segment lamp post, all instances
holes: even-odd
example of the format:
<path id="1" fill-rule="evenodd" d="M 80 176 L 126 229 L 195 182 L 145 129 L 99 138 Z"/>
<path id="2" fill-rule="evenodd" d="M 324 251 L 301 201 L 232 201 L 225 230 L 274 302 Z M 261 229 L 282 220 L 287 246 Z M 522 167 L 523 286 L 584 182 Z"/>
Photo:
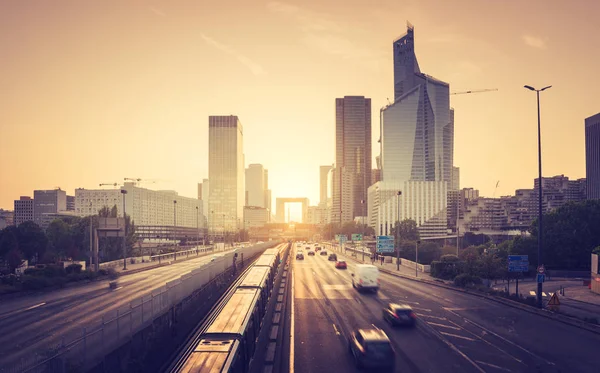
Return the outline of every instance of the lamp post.
<path id="1" fill-rule="evenodd" d="M 397 194 L 397 230 L 396 234 L 398 242 L 397 245 L 396 253 L 397 265 L 397 269 L 399 272 L 399 268 L 400 262 L 399 263 L 400 242 L 400 198 L 402 194 L 402 191 L 398 191 Z"/>
<path id="2" fill-rule="evenodd" d="M 418 246 L 420 242 L 418 239 L 415 244 L 415 277 L 418 277 Z"/>
<path id="3" fill-rule="evenodd" d="M 362 210 L 363 216 L 362 218 L 363 222 L 361 228 L 362 239 L 364 240 L 364 202 L 366 201 L 362 200 L 361 201 L 361 212 Z M 364 264 L 364 257 L 365 253 L 364 252 L 364 248 L 361 240 L 361 244 L 362 257 L 362 261 Z"/>
<path id="4" fill-rule="evenodd" d="M 199 245 L 199 238 L 200 234 L 199 227 L 199 208 L 197 205 L 196 208 L 197 228 L 197 245 Z"/>
<path id="5" fill-rule="evenodd" d="M 175 241 L 176 239 L 176 229 L 177 219 L 176 211 L 177 201 L 175 200 L 173 200 L 174 206 L 174 222 L 173 235 Z"/>
<path id="6" fill-rule="evenodd" d="M 542 249 L 542 234 L 543 222 L 542 199 L 543 195 L 542 186 L 542 164 L 541 141 L 541 132 L 540 109 L 539 93 L 543 91 L 552 87 L 553 86 L 547 86 L 541 89 L 536 89 L 531 86 L 525 85 L 524 88 L 536 92 L 537 102 L 538 135 L 538 181 L 539 179 L 538 207 L 538 268 L 542 267 L 542 259 L 541 255 Z M 538 280 L 537 289 L 537 304 L 538 308 L 542 308 L 542 299 L 543 283 Z"/>
<path id="7" fill-rule="evenodd" d="M 94 254 L 93 245 L 93 223 L 92 206 L 92 202 L 90 202 L 90 216 L 89 214 L 90 220 L 89 233 L 90 237 L 89 241 L 90 247 L 90 267 L 92 268 L 96 268 L 92 266 L 93 264 L 93 258 Z"/>
<path id="8" fill-rule="evenodd" d="M 126 253 L 126 247 L 127 231 L 127 227 L 125 217 L 126 217 L 125 210 L 125 198 L 128 190 L 122 189 L 121 188 L 121 192 L 123 201 L 123 216 L 124 232 L 124 236 L 122 245 L 123 257 L 123 270 L 127 270 L 126 261 L 127 258 Z"/>

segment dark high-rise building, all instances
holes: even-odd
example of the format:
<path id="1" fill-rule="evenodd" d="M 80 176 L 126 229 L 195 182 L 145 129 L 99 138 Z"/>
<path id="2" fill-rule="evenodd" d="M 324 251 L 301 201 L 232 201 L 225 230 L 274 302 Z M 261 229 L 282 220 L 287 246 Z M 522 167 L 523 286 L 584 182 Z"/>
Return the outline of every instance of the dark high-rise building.
<path id="1" fill-rule="evenodd" d="M 356 216 L 367 216 L 367 189 L 371 184 L 371 99 L 363 96 L 346 96 L 336 99 L 336 159 L 334 179 L 332 217 L 332 222 L 346 222 L 353 221 Z"/>
<path id="2" fill-rule="evenodd" d="M 585 119 L 585 138 L 586 160 L 586 171 L 587 193 L 587 199 L 600 199 L 600 113 Z"/>

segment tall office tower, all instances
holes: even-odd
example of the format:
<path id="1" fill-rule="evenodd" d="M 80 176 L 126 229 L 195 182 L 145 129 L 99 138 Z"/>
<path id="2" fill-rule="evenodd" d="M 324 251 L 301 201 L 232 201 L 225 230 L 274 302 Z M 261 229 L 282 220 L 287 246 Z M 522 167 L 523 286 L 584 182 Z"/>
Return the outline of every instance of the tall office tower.
<path id="1" fill-rule="evenodd" d="M 265 168 L 260 164 L 252 164 L 245 170 L 246 200 L 246 206 L 252 206 L 265 208 L 265 196 L 266 192 L 265 183 Z"/>
<path id="2" fill-rule="evenodd" d="M 245 195 L 243 140 L 243 128 L 237 116 L 209 116 L 209 207 L 208 218 L 211 231 L 217 234 L 227 232 L 232 232 L 238 229 L 241 225 Z"/>
<path id="3" fill-rule="evenodd" d="M 202 216 L 203 220 L 203 227 L 207 227 L 208 221 L 208 211 L 209 189 L 209 183 L 208 179 L 203 179 L 202 183 L 198 183 L 198 199 L 202 201 L 201 206 L 202 204 L 202 208 L 203 214 Z"/>
<path id="4" fill-rule="evenodd" d="M 67 211 L 67 193 L 59 188 L 52 190 L 34 190 L 34 222 L 41 226 L 46 225 L 44 219 L 44 214 L 55 214 L 59 212 Z"/>
<path id="5" fill-rule="evenodd" d="M 332 210 L 332 222 L 336 223 L 353 221 L 356 216 L 367 216 L 367 189 L 371 184 L 371 99 L 363 96 L 346 96 L 342 98 L 336 98 L 336 161 L 335 165 L 333 205 Z"/>
<path id="6" fill-rule="evenodd" d="M 586 165 L 587 199 L 600 199 L 600 113 L 585 119 L 585 139 Z"/>
<path id="7" fill-rule="evenodd" d="M 449 186 L 449 190 L 457 191 L 460 190 L 460 168 L 458 167 L 453 167 L 452 170 L 451 182 Z"/>
<path id="8" fill-rule="evenodd" d="M 333 169 L 333 165 L 326 165 L 324 166 L 320 166 L 320 196 L 319 205 L 326 206 L 328 201 L 328 191 L 329 177 L 330 173 Z"/>
<path id="9" fill-rule="evenodd" d="M 271 196 L 271 190 L 269 189 L 268 174 L 268 170 L 264 168 L 264 187 L 265 191 L 264 198 L 264 207 L 269 210 L 268 221 L 270 221 L 271 201 L 272 197 Z"/>
<path id="10" fill-rule="evenodd" d="M 383 181 L 403 182 L 408 180 L 423 181 L 446 181 L 450 187 L 452 178 L 454 131 L 454 114 L 449 105 L 449 85 L 428 75 L 420 72 L 414 49 L 414 28 L 409 23 L 407 33 L 393 42 L 394 60 L 394 80 L 395 102 L 382 109 L 381 118 L 381 162 L 383 171 L 382 176 Z"/>

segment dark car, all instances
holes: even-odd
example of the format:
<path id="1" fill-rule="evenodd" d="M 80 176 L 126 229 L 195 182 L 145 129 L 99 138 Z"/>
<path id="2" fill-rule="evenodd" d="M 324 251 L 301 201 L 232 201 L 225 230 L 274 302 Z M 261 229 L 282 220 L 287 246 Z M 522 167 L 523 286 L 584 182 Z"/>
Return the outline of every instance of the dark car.
<path id="1" fill-rule="evenodd" d="M 416 315 L 412 309 L 409 305 L 401 304 L 390 303 L 387 307 L 383 309 L 383 319 L 393 326 L 400 325 L 414 326 L 416 321 Z"/>
<path id="2" fill-rule="evenodd" d="M 302 252 L 298 252 L 296 255 L 296 259 L 299 260 L 304 260 L 304 256 Z"/>
<path id="3" fill-rule="evenodd" d="M 312 251 L 308 251 L 308 255 L 310 256 L 314 256 L 315 254 L 315 252 L 311 250 Z"/>
<path id="4" fill-rule="evenodd" d="M 327 251 L 323 250 L 321 250 L 320 253 L 321 256 L 326 256 L 328 255 Z"/>
<path id="5" fill-rule="evenodd" d="M 310 246 L 306 246 L 305 249 L 305 250 L 309 250 L 312 248 Z"/>
<path id="6" fill-rule="evenodd" d="M 322 250 L 322 248 L 320 247 L 315 247 L 315 251 L 317 252 Z"/>
<path id="7" fill-rule="evenodd" d="M 334 253 L 333 253 L 329 255 L 328 258 L 329 261 L 337 261 L 337 255 Z"/>
<path id="8" fill-rule="evenodd" d="M 339 269 L 347 269 L 347 263 L 344 261 L 337 261 L 335 265 L 336 268 Z"/>
<path id="9" fill-rule="evenodd" d="M 393 371 L 395 366 L 395 353 L 392 347 L 389 339 L 383 330 L 377 328 L 373 329 L 359 329 L 353 332 L 349 338 L 349 351 L 353 357 L 357 368 L 378 368 L 378 371 Z"/>

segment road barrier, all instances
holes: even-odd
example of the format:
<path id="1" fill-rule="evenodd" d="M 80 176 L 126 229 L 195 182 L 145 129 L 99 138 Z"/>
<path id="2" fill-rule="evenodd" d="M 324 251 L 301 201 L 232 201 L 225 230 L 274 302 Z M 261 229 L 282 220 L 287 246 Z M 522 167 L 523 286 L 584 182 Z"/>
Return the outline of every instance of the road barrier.
<path id="1" fill-rule="evenodd" d="M 431 269 L 430 265 L 416 264 L 415 262 L 405 259 L 400 258 L 400 265 L 413 269 L 415 269 L 415 263 L 419 271 L 425 273 L 430 273 Z M 345 247 L 344 250 L 347 252 L 351 252 L 353 257 L 358 257 L 358 255 L 363 256 L 363 250 L 354 248 Z M 371 258 L 372 253 L 368 249 L 364 249 L 364 254 L 365 258 Z M 395 258 L 392 256 L 385 256 L 386 263 L 390 263 L 394 261 Z M 339 251 L 339 245 L 331 244 L 327 244 L 334 248 L 335 246 L 335 250 Z"/>
<path id="2" fill-rule="evenodd" d="M 167 317 L 194 295 L 202 294 L 201 298 L 209 296 L 210 290 L 220 285 L 227 280 L 225 275 L 230 276 L 236 273 L 233 269 L 234 251 L 216 254 L 213 260 L 187 273 L 144 296 L 137 298 L 114 311 L 107 312 L 98 320 L 81 329 L 53 337 L 49 340 L 46 348 L 31 356 L 22 359 L 11 366 L 0 367 L 0 373 L 46 373 L 51 372 L 61 373 L 85 371 L 101 363 L 107 355 L 134 338 L 141 331 L 150 326 L 158 329 L 168 327 L 174 318 Z M 260 252 L 279 243 L 277 240 L 237 249 L 237 253 L 242 253 L 245 261 Z M 116 370 L 104 368 L 104 372 Z M 243 259 L 237 258 L 238 263 Z"/>

